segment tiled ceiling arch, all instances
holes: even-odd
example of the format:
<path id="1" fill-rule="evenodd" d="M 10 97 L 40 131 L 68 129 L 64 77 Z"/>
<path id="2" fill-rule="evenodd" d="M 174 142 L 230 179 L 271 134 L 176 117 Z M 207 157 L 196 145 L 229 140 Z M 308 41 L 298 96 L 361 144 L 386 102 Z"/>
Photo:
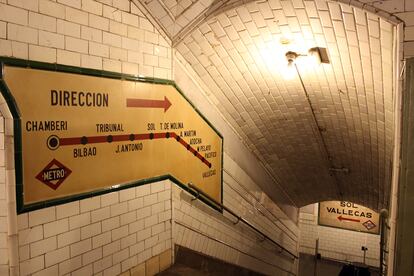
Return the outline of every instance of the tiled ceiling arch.
<path id="1" fill-rule="evenodd" d="M 211 97 L 223 114 L 259 158 L 297 206 L 330 199 L 340 199 L 352 201 L 376 209 L 387 207 L 389 198 L 394 127 L 393 94 L 393 25 L 375 15 L 347 5 L 323 0 L 308 1 L 298 0 L 232 1 L 223 2 L 206 0 L 151 0 L 143 3 L 176 43 L 175 48 L 192 67 L 199 77 L 211 90 Z M 316 46 L 327 48 L 331 64 L 312 64 L 309 57 L 299 57 L 296 62 L 305 90 L 297 74 L 293 71 L 292 79 L 286 79 L 287 65 L 285 54 L 289 50 L 305 55 L 308 49 Z"/>

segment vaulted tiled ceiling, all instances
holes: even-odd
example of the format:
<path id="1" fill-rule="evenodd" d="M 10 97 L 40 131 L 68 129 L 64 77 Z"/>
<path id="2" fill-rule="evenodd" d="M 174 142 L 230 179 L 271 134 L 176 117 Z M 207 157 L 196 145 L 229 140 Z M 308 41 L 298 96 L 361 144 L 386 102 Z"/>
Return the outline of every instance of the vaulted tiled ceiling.
<path id="1" fill-rule="evenodd" d="M 394 129 L 393 94 L 393 25 L 375 15 L 347 5 L 325 0 L 306 1 L 300 0 L 222 1 L 200 0 L 148 0 L 142 3 L 172 39 L 175 48 L 192 67 L 199 77 L 211 90 L 211 99 L 297 206 L 330 199 L 341 199 L 356 202 L 377 210 L 388 206 Z M 298 57 L 296 64 L 304 85 L 304 90 L 299 77 L 294 71 L 291 79 L 286 79 L 287 64 L 285 53 L 290 50 L 305 55 L 309 49 L 316 46 L 327 48 L 331 64 L 312 64 L 309 57 Z"/>

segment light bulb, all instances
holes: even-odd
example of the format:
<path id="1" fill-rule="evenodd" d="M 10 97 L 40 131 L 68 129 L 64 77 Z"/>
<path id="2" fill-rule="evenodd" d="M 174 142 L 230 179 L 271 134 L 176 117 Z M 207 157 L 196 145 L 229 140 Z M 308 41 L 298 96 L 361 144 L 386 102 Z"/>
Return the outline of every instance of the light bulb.
<path id="1" fill-rule="evenodd" d="M 282 72 L 283 78 L 287 80 L 291 80 L 295 78 L 296 74 L 297 74 L 294 62 L 293 60 L 290 60 L 287 65 L 286 68 L 282 68 L 284 69 Z"/>

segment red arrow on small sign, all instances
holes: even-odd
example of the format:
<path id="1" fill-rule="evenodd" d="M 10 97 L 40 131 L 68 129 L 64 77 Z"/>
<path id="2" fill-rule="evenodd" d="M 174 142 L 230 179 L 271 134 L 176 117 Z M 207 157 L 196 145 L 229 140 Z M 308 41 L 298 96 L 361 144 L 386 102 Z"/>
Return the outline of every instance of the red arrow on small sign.
<path id="1" fill-rule="evenodd" d="M 138 99 L 128 98 L 126 103 L 127 107 L 147 108 L 163 108 L 165 113 L 167 111 L 172 104 L 171 103 L 166 96 L 164 96 L 164 100 L 158 100 L 142 99 Z"/>
<path id="2" fill-rule="evenodd" d="M 343 220 L 347 221 L 356 222 L 360 222 L 360 221 L 359 219 L 355 219 L 342 217 L 342 215 L 341 215 L 337 217 L 339 219 L 337 220 L 343 221 Z"/>

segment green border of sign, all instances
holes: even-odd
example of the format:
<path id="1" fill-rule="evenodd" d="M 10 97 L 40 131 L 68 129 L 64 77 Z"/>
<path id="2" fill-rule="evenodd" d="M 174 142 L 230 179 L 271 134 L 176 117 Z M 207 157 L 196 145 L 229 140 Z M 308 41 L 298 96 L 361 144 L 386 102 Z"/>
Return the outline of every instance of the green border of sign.
<path id="1" fill-rule="evenodd" d="M 183 189 L 197 197 L 197 193 L 192 190 L 185 184 L 181 182 L 173 176 L 169 174 L 141 180 L 128 183 L 116 188 L 110 187 L 85 193 L 24 205 L 23 198 L 22 141 L 22 134 L 20 114 L 17 104 L 11 92 L 8 88 L 3 78 L 4 69 L 4 65 L 51 71 L 62 72 L 99 77 L 150 83 L 173 86 L 202 118 L 217 134 L 222 139 L 221 146 L 221 156 L 222 160 L 221 177 L 221 196 L 220 203 L 223 204 L 223 177 L 224 147 L 223 149 L 224 139 L 220 132 L 216 129 L 184 94 L 174 81 L 165 79 L 141 77 L 108 71 L 83 68 L 52 63 L 39 62 L 7 57 L 0 57 L 1 68 L 0 69 L 0 91 L 5 99 L 13 118 L 14 138 L 14 152 L 16 179 L 16 190 L 17 212 L 19 214 L 35 210 L 67 203 L 116 191 L 130 188 L 168 179 Z M 200 197 L 198 198 L 211 207 L 221 212 L 223 209 L 207 199 Z"/>
<path id="2" fill-rule="evenodd" d="M 361 231 L 349 229 L 347 229 L 335 226 L 329 225 L 324 224 L 320 223 L 320 201 L 318 204 L 318 214 L 317 219 L 319 227 L 320 226 L 334 228 L 349 231 L 361 233 L 363 233 L 375 235 L 380 235 L 380 225 L 378 225 L 378 233 L 374 233 L 365 231 Z"/>

